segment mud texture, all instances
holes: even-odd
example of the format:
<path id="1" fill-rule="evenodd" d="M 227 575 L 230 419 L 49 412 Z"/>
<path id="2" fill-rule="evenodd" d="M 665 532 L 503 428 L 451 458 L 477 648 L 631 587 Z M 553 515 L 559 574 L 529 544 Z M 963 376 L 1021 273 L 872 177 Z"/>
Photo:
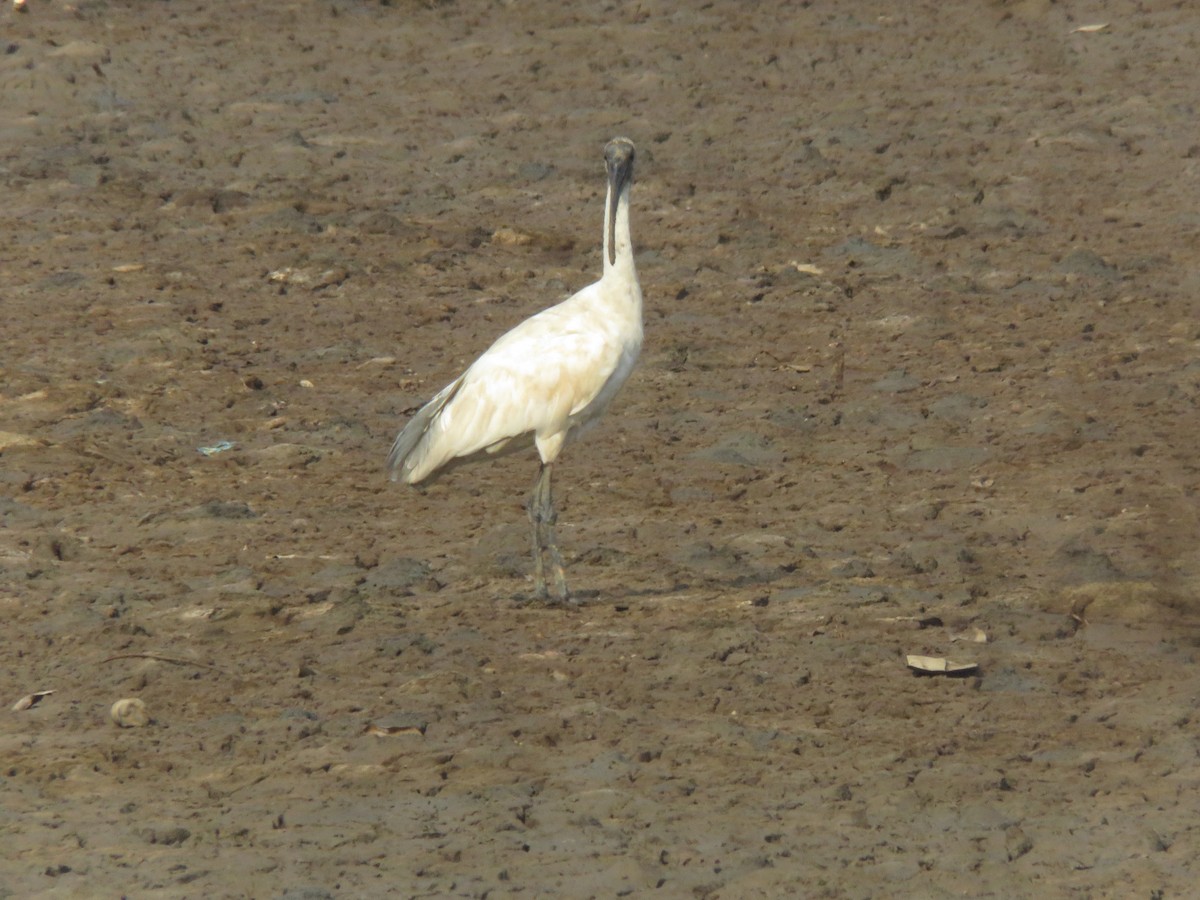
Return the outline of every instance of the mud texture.
<path id="1" fill-rule="evenodd" d="M 1197 10 L 1176 2 L 400 2 L 28 2 L 28 13 L 0 10 L 0 310 L 0 701 L 0 897 L 1123 897 L 1195 897 L 1200 845 L 1198 467 L 1200 241 Z M 537 469 L 531 452 L 461 468 L 422 490 L 388 483 L 382 462 L 405 417 L 509 326 L 598 277 L 606 140 L 621 133 L 639 144 L 633 227 L 646 303 L 646 343 L 639 367 L 599 427 L 566 450 L 556 471 L 561 536 L 579 611 L 532 605 L 525 499 Z M 907 653 L 978 664 L 967 678 L 915 677 Z M 52 690 L 26 710 L 9 710 L 24 694 Z"/>

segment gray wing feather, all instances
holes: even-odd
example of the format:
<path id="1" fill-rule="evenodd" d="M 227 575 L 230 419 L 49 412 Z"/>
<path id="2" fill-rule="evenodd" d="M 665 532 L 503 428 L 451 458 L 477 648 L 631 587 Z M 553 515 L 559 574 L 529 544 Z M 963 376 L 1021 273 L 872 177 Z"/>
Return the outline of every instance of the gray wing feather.
<path id="1" fill-rule="evenodd" d="M 399 433 L 392 446 L 387 462 L 391 480 L 396 481 L 420 465 L 428 451 L 431 426 L 447 404 L 453 399 L 464 381 L 461 376 L 453 382 L 445 387 L 418 411 Z"/>

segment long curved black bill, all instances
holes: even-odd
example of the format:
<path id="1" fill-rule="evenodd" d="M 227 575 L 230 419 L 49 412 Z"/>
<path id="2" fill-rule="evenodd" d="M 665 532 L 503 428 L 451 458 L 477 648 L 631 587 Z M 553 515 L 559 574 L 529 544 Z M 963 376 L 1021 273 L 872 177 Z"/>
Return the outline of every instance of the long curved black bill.
<path id="1" fill-rule="evenodd" d="M 634 155 L 634 145 L 625 138 L 616 138 L 608 143 L 605 148 L 605 158 L 609 181 L 607 220 L 608 224 L 607 244 L 610 264 L 615 265 L 616 259 L 615 232 L 617 213 L 623 191 L 632 180 Z"/>

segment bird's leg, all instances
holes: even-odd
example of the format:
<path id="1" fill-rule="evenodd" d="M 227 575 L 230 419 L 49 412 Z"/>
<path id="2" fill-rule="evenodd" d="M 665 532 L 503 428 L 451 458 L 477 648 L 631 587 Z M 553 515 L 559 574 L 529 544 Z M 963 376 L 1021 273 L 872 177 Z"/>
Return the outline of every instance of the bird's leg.
<path id="1" fill-rule="evenodd" d="M 547 595 L 547 591 L 544 574 L 544 563 L 543 558 L 544 548 L 542 516 L 542 502 L 543 482 L 547 477 L 547 467 L 543 464 L 540 469 L 531 492 L 527 509 L 531 525 L 532 543 L 532 550 L 534 562 L 535 598 L 544 599 Z"/>
<path id="2" fill-rule="evenodd" d="M 543 463 L 530 500 L 529 511 L 532 528 L 534 561 L 535 593 L 540 599 L 549 596 L 545 570 L 546 566 L 545 556 L 549 558 L 550 574 L 554 581 L 554 599 L 560 603 L 570 602 L 561 555 L 557 545 L 555 525 L 557 516 L 553 501 L 551 483 L 551 465 Z"/>
<path id="3" fill-rule="evenodd" d="M 551 571 L 555 584 L 556 600 L 560 603 L 567 603 L 571 601 L 566 583 L 563 563 L 557 543 L 556 529 L 557 513 L 553 500 L 551 481 L 551 465 L 545 465 L 543 521 L 545 526 L 546 547 Z"/>

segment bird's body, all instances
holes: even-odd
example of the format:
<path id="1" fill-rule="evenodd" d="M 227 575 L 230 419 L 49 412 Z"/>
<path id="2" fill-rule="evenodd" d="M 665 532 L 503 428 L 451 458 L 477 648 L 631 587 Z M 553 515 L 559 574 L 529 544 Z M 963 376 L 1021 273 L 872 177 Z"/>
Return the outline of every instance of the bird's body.
<path id="1" fill-rule="evenodd" d="M 421 409 L 401 434 L 392 450 L 393 475 L 411 484 L 422 481 L 452 459 L 500 449 L 511 439 L 532 432 L 544 462 L 552 462 L 567 437 L 600 415 L 633 368 L 641 343 L 640 317 L 635 331 L 608 310 L 598 283 L 585 288 L 562 303 L 538 313 L 502 336 L 459 377 Z"/>
<path id="2" fill-rule="evenodd" d="M 388 462 L 393 478 L 416 484 L 453 459 L 499 450 L 516 437 L 532 433 L 542 464 L 529 509 L 532 528 L 538 593 L 546 593 L 542 555 L 549 555 L 559 601 L 569 599 L 554 535 L 555 514 L 550 489 L 550 469 L 565 443 L 601 415 L 632 370 L 642 343 L 642 298 L 633 257 L 629 223 L 629 197 L 633 171 L 634 147 L 627 139 L 616 138 L 604 148 L 608 178 L 604 239 L 604 276 L 562 302 L 527 319 L 502 336 L 463 373 L 420 409 L 395 439 Z"/>

